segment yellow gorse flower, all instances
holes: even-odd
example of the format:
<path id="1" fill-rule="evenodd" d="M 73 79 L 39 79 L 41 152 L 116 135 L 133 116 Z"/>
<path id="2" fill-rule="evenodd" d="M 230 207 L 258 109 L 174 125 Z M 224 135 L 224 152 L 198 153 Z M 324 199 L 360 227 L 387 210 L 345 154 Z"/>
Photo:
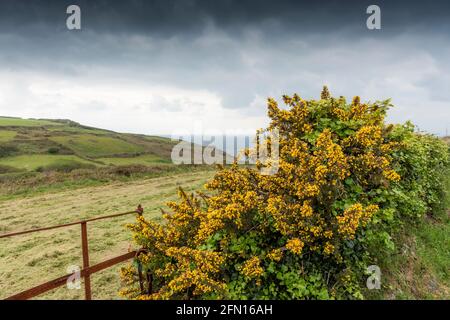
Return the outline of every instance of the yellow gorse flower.
<path id="1" fill-rule="evenodd" d="M 250 260 L 245 261 L 241 269 L 241 273 L 246 276 L 250 278 L 257 278 L 261 276 L 264 272 L 263 268 L 261 266 L 261 262 L 259 258 L 255 256 L 249 259 Z"/>
<path id="2" fill-rule="evenodd" d="M 283 257 L 283 251 L 280 249 L 273 249 L 267 254 L 267 258 L 270 260 L 277 262 L 279 262 Z"/>
<path id="3" fill-rule="evenodd" d="M 372 216 L 378 209 L 378 205 L 371 205 L 364 208 L 361 204 L 357 203 L 358 204 L 353 205 L 346 210 L 344 212 L 341 216 L 337 216 L 338 228 L 338 232 L 346 238 L 353 239 L 356 231 L 359 226 L 365 226 Z"/>
<path id="4" fill-rule="evenodd" d="M 301 254 L 304 246 L 304 242 L 297 238 L 293 238 L 295 239 L 289 239 L 286 244 L 286 247 L 287 249 L 295 254 Z"/>
<path id="5" fill-rule="evenodd" d="M 329 255 L 333 253 L 335 248 L 334 245 L 329 242 L 326 242 L 324 247 L 323 251 L 325 255 Z"/>

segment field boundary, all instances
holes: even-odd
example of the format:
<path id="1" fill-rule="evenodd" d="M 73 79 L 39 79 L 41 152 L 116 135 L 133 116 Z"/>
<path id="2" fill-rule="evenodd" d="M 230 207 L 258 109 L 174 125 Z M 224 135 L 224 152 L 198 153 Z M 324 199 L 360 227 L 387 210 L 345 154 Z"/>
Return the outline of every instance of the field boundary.
<path id="1" fill-rule="evenodd" d="M 80 277 L 84 278 L 85 300 L 91 300 L 92 298 L 90 275 L 135 257 L 138 253 L 134 251 L 129 252 L 104 261 L 92 266 L 89 265 L 89 247 L 88 240 L 87 223 L 99 220 L 108 219 L 121 216 L 134 214 L 143 215 L 143 208 L 139 204 L 137 209 L 133 211 L 97 217 L 69 223 L 14 232 L 4 234 L 0 235 L 0 239 L 31 233 L 67 227 L 77 225 L 81 225 L 81 236 L 82 250 L 83 268 L 80 272 Z M 34 297 L 51 290 L 62 286 L 67 283 L 67 280 L 74 274 L 70 274 L 54 279 L 11 296 L 7 297 L 6 300 L 26 300 Z"/>

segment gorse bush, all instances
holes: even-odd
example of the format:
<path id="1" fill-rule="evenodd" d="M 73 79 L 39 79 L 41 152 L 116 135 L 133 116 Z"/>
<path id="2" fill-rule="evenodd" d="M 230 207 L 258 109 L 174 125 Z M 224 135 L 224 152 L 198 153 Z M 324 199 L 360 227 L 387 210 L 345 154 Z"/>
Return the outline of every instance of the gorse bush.
<path id="1" fill-rule="evenodd" d="M 121 274 L 126 286 L 120 293 L 128 298 L 155 299 L 268 299 L 336 299 L 363 298 L 362 291 L 367 279 L 366 268 L 377 260 L 378 255 L 393 249 L 392 233 L 403 224 L 416 222 L 426 213 L 438 208 L 443 196 L 442 175 L 448 164 L 448 147 L 432 136 L 416 134 L 410 124 L 402 126 L 385 125 L 384 118 L 390 104 L 389 100 L 363 104 L 357 96 L 349 103 L 342 97 L 334 99 L 325 87 L 319 100 L 304 101 L 298 95 L 282 97 L 288 109 L 281 109 L 275 100 L 268 99 L 268 114 L 271 120 L 268 130 L 278 129 L 279 135 L 279 171 L 274 175 L 262 175 L 258 169 L 262 164 L 257 162 L 257 169 L 235 165 L 219 169 L 215 176 L 207 185 L 208 193 L 189 194 L 179 191 L 180 201 L 167 204 L 171 211 L 163 214 L 166 222 L 162 225 L 139 217 L 136 224 L 129 225 L 137 244 L 147 251 L 138 258 L 143 271 L 152 275 L 151 292 L 142 292 L 138 283 L 136 263 L 122 269 Z"/>

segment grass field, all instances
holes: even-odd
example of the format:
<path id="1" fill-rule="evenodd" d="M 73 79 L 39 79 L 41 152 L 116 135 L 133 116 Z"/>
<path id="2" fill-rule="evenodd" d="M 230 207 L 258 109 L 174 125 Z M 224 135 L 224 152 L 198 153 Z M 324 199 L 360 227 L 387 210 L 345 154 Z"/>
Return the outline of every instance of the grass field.
<path id="1" fill-rule="evenodd" d="M 58 164 L 59 165 L 78 163 L 85 164 L 96 165 L 93 162 L 86 160 L 74 155 L 56 155 L 34 154 L 32 155 L 23 155 L 10 157 L 0 158 L 0 165 L 10 166 L 19 169 L 30 171 L 36 170 L 37 168 L 42 167 L 50 166 Z"/>
<path id="2" fill-rule="evenodd" d="M 188 173 L 124 183 L 120 182 L 97 187 L 90 187 L 67 191 L 50 193 L 17 199 L 0 201 L 0 229 L 1 233 L 63 223 L 108 214 L 124 212 L 132 210 L 140 203 L 145 209 L 145 217 L 159 219 L 161 210 L 166 202 L 176 198 L 176 190 L 180 185 L 187 190 L 201 189 L 203 185 L 212 175 L 212 171 Z M 68 265 L 81 265 L 80 226 L 63 229 L 48 231 L 11 238 L 0 239 L 0 299 L 4 297 L 65 274 Z M 131 215 L 123 217 L 89 223 L 88 228 L 91 264 L 94 264 L 111 257 L 126 252 L 131 240 L 131 233 L 124 228 L 124 224 L 135 221 Z M 117 292 L 120 285 L 118 275 L 118 266 L 92 276 L 93 299 L 118 299 Z M 39 297 L 41 299 L 83 299 L 83 290 L 69 290 L 64 287 Z"/>
<path id="3" fill-rule="evenodd" d="M 7 130 L 0 130 L 0 142 L 7 142 L 13 140 L 17 133 L 15 131 Z"/>
<path id="4" fill-rule="evenodd" d="M 102 165 L 113 166 L 136 165 L 154 166 L 171 163 L 170 154 L 176 141 L 163 137 L 121 133 L 85 126 L 69 120 L 40 120 L 0 117 L 0 175 L 17 171 L 38 171 L 42 168 L 67 171 L 89 166 L 104 166 Z"/>
<path id="5" fill-rule="evenodd" d="M 46 126 L 51 126 L 62 125 L 56 122 L 45 120 L 27 119 L 4 117 L 0 117 L 0 126 L 16 126 L 25 127 Z"/>
<path id="6" fill-rule="evenodd" d="M 116 167 L 138 165 L 149 167 L 155 167 L 172 170 L 171 151 L 178 142 L 169 138 L 139 134 L 119 133 L 102 129 L 90 127 L 68 120 L 40 120 L 0 117 L 0 180 L 4 180 L 4 175 L 19 173 L 29 173 L 35 171 L 43 172 L 56 171 L 68 172 L 73 170 L 90 168 L 94 171 L 99 167 L 106 166 Z M 92 176 L 98 176 L 97 172 L 92 171 Z"/>
<path id="7" fill-rule="evenodd" d="M 64 146 L 73 150 L 76 154 L 80 154 L 89 157 L 100 157 L 117 154 L 125 154 L 143 152 L 144 148 L 141 146 L 133 144 L 117 138 L 104 136 L 99 136 L 87 134 L 82 135 L 76 135 L 53 137 L 52 140 Z"/>
<path id="8" fill-rule="evenodd" d="M 163 164 L 169 164 L 171 163 L 169 159 L 167 159 L 160 157 L 156 155 L 140 155 L 142 156 L 130 157 L 117 157 L 105 158 L 101 158 L 95 159 L 102 162 L 106 164 L 107 165 L 123 165 L 140 164 L 144 165 Z"/>
<path id="9" fill-rule="evenodd" d="M 55 126 L 47 127 L 46 129 L 50 132 L 54 134 L 65 134 L 69 133 L 80 134 L 80 133 L 85 134 L 106 135 L 108 135 L 115 132 L 113 132 L 101 129 L 93 128 L 82 127 L 74 126 L 62 125 L 60 126 Z"/>

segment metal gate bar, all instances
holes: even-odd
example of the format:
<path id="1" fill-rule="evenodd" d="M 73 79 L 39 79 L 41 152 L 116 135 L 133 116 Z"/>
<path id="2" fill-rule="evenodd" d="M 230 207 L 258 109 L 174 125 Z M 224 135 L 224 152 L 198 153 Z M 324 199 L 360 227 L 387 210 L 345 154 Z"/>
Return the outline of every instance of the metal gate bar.
<path id="1" fill-rule="evenodd" d="M 135 211 L 128 212 L 97 217 L 80 221 L 58 225 L 8 233 L 0 235 L 0 239 L 10 237 L 36 232 L 44 231 L 59 228 L 67 227 L 79 224 L 81 225 L 81 244 L 82 250 L 83 268 L 80 272 L 80 276 L 84 278 L 85 296 L 85 300 L 91 300 L 92 298 L 90 275 L 109 267 L 135 257 L 136 251 L 130 252 L 99 263 L 93 266 L 89 266 L 89 250 L 88 243 L 87 222 L 134 214 L 143 215 L 143 209 L 140 204 Z M 64 285 L 72 274 L 69 274 L 47 282 L 6 298 L 6 300 L 22 300 L 29 299 L 46 292 Z"/>

